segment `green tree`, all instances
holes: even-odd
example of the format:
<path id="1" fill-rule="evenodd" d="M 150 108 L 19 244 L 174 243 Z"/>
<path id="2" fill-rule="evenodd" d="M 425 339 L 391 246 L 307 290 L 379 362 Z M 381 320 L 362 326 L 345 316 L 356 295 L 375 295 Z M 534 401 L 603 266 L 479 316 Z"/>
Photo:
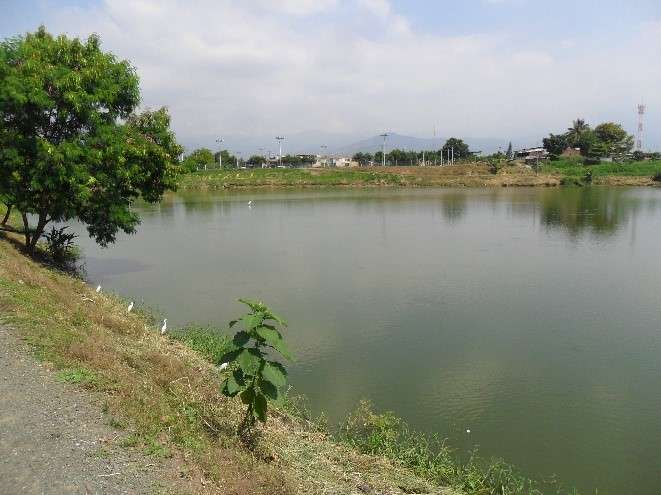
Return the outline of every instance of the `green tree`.
<path id="1" fill-rule="evenodd" d="M 628 152 L 633 148 L 634 142 L 634 138 L 625 131 L 621 125 L 611 122 L 606 122 L 595 127 L 594 132 L 598 140 L 605 145 L 608 155 L 621 155 Z"/>
<path id="2" fill-rule="evenodd" d="M 567 134 L 553 134 L 551 133 L 548 138 L 543 138 L 543 146 L 550 154 L 554 155 L 558 155 L 562 154 L 569 145 L 569 140 Z"/>
<path id="3" fill-rule="evenodd" d="M 570 146 L 578 147 L 578 144 L 581 139 L 582 135 L 590 130 L 590 126 L 586 123 L 584 119 L 578 118 L 572 122 L 572 126 L 568 128 L 567 132 L 565 135 L 567 139 Z"/>
<path id="4" fill-rule="evenodd" d="M 195 150 L 185 157 L 182 162 L 182 167 L 185 172 L 193 172 L 201 169 L 208 165 L 213 164 L 215 160 L 214 153 L 207 148 L 201 148 Z"/>
<path id="5" fill-rule="evenodd" d="M 506 153 L 506 156 L 507 160 L 513 160 L 514 156 L 514 155 L 512 143 L 510 140 Z"/>
<path id="6" fill-rule="evenodd" d="M 286 155 L 282 157 L 281 161 L 283 165 L 286 165 L 292 167 L 302 166 L 302 161 L 299 157 L 292 155 Z"/>
<path id="7" fill-rule="evenodd" d="M 149 202 L 157 202 L 166 190 L 176 188 L 176 164 L 182 150 L 169 128 L 170 120 L 167 110 L 146 111 L 138 115 L 132 113 L 140 101 L 138 77 L 129 63 L 101 50 L 99 38 L 94 35 L 83 41 L 62 36 L 54 37 L 41 26 L 37 32 L 5 40 L 0 43 L 0 195 L 19 212 L 23 220 L 26 250 L 32 254 L 48 222 L 77 219 L 86 225 L 91 236 L 102 246 L 113 242 L 118 230 L 133 233 L 140 219 L 130 206 L 138 196 Z M 36 227 L 30 228 L 29 215 L 36 217 Z"/>
<path id="8" fill-rule="evenodd" d="M 261 167 L 266 161 L 266 160 L 263 156 L 259 155 L 251 155 L 247 161 L 247 164 L 251 167 Z"/>
<path id="9" fill-rule="evenodd" d="M 220 163 L 219 156 L 223 157 L 222 158 L 222 169 L 233 169 L 237 167 L 237 157 L 232 154 L 227 150 L 222 150 L 222 151 L 214 153 L 214 163 Z"/>
<path id="10" fill-rule="evenodd" d="M 374 159 L 373 155 L 369 153 L 359 152 L 352 157 L 353 160 L 359 163 L 360 166 L 366 166 L 370 164 L 373 160 Z"/>
<path id="11" fill-rule="evenodd" d="M 469 146 L 460 139 L 452 137 L 447 140 L 442 149 L 443 155 L 445 158 L 454 156 L 454 160 L 468 159 L 471 155 Z"/>

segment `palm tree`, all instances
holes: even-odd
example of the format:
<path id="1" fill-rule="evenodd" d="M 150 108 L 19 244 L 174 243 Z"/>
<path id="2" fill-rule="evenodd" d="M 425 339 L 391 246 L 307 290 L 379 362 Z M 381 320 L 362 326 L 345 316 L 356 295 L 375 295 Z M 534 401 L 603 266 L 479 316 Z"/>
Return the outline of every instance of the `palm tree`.
<path id="1" fill-rule="evenodd" d="M 568 128 L 567 136 L 569 143 L 573 145 L 578 142 L 582 134 L 590 129 L 590 126 L 586 123 L 584 119 L 580 119 L 573 120 L 572 127 Z"/>

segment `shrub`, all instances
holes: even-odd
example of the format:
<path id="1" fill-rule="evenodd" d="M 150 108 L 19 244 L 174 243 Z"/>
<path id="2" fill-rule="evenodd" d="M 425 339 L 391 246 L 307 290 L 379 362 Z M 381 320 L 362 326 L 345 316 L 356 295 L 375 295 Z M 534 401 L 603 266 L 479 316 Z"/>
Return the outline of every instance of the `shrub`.
<path id="1" fill-rule="evenodd" d="M 44 234 L 46 241 L 46 249 L 55 262 L 62 263 L 70 260 L 76 257 L 74 239 L 79 236 L 70 232 L 64 232 L 68 229 L 68 225 L 58 229 L 54 225 L 49 233 Z"/>
<path id="2" fill-rule="evenodd" d="M 247 405 L 245 417 L 239 428 L 239 434 L 249 434 L 257 419 L 265 423 L 267 416 L 267 404 L 269 400 L 277 400 L 281 389 L 286 383 L 287 371 L 281 363 L 270 359 L 275 352 L 289 361 L 291 358 L 278 326 L 285 327 L 286 321 L 274 314 L 264 303 L 240 299 L 239 301 L 247 305 L 251 309 L 248 313 L 230 323 L 230 328 L 240 321 L 244 329 L 234 334 L 233 343 L 234 349 L 223 356 L 221 360 L 232 368 L 232 375 L 223 381 L 221 388 L 223 394 L 230 397 L 239 395 L 243 403 Z"/>
<path id="3" fill-rule="evenodd" d="M 652 177 L 652 180 L 656 182 L 661 182 L 661 171 L 658 171 L 660 172 L 656 172 Z"/>

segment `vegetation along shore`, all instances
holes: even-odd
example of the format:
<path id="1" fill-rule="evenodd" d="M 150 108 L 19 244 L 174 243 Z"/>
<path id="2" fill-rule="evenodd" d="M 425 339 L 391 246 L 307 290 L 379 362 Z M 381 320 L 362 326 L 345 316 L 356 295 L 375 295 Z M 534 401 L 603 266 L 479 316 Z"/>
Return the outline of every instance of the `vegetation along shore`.
<path id="1" fill-rule="evenodd" d="M 659 185 L 661 177 L 661 160 L 655 160 L 625 163 L 604 163 L 586 167 L 580 159 L 564 159 L 545 163 L 538 171 L 518 161 L 495 166 L 486 162 L 471 163 L 440 167 L 378 167 L 342 168 L 242 169 L 215 169 L 190 173 L 179 177 L 179 188 L 186 189 L 288 188 L 299 187 L 495 187 L 580 185 L 647 186 Z"/>

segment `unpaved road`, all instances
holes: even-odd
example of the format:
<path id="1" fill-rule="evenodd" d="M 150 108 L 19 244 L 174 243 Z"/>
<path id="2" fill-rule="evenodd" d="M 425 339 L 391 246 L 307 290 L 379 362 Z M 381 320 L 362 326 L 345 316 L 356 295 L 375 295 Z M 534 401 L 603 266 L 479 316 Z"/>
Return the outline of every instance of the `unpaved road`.
<path id="1" fill-rule="evenodd" d="M 177 468 L 172 460 L 161 460 L 146 456 L 140 450 L 121 447 L 119 443 L 126 432 L 118 431 L 108 425 L 108 418 L 103 414 L 98 400 L 92 393 L 75 386 L 58 381 L 55 374 L 29 354 L 29 348 L 9 329 L 0 325 L 0 495 L 43 494 L 51 495 L 70 494 L 136 494 L 179 493 Z"/>

